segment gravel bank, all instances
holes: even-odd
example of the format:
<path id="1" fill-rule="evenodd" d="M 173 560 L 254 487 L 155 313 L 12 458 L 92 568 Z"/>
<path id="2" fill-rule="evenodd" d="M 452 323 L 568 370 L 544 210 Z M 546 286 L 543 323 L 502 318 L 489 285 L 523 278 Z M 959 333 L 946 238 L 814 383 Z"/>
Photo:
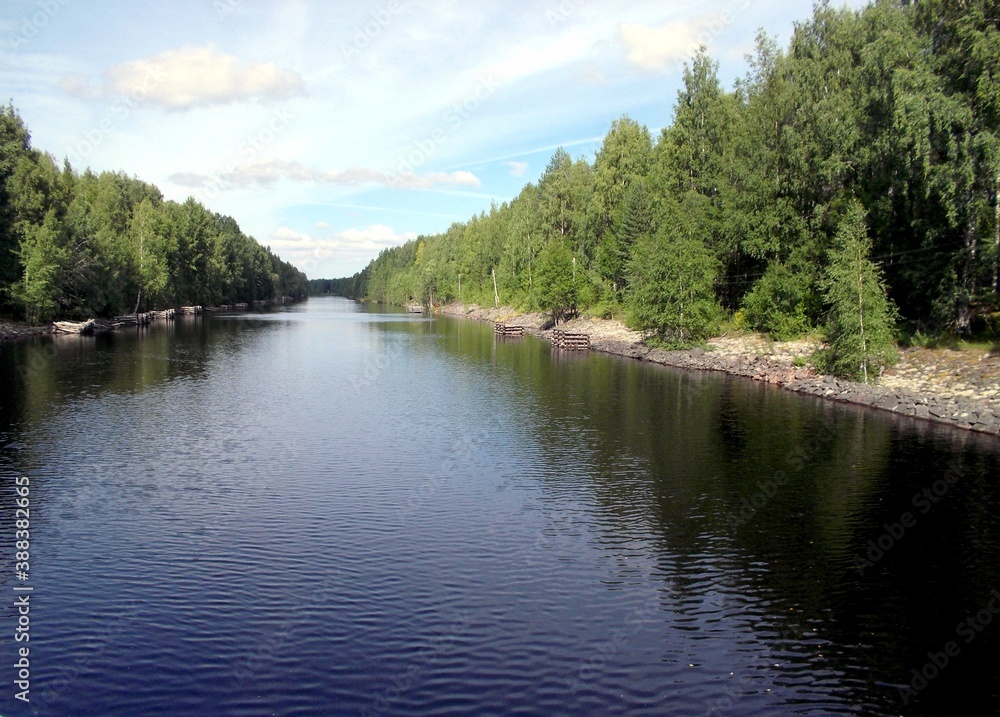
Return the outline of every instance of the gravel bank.
<path id="1" fill-rule="evenodd" d="M 866 385 L 816 373 L 811 367 L 800 365 L 819 345 L 806 341 L 778 343 L 757 335 L 715 338 L 708 342 L 708 350 L 700 348 L 681 351 L 651 349 L 643 343 L 641 333 L 628 329 L 620 321 L 579 318 L 561 325 L 560 329 L 589 333 L 592 350 L 659 364 L 690 369 L 719 371 L 769 383 L 794 392 L 870 407 L 1000 437 L 1000 356 L 986 352 L 918 349 L 904 351 L 900 363 L 883 376 L 879 385 Z M 510 308 L 490 309 L 452 304 L 440 308 L 438 313 L 523 326 L 527 332 L 549 339 L 551 331 L 543 330 L 547 317 L 541 314 L 519 314 Z"/>

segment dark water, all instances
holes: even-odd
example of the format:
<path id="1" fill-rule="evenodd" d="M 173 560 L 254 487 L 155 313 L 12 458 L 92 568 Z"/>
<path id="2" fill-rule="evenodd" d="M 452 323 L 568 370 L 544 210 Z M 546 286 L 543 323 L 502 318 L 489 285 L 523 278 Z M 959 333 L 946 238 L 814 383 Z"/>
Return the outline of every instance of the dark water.
<path id="1" fill-rule="evenodd" d="M 324 299 L 275 314 L 190 318 L 143 332 L 0 346 L 0 561 L 3 593 L 0 715 L 300 715 L 379 714 L 895 715 L 996 714 L 1000 708 L 1000 476 L 997 443 L 973 435 L 802 397 L 715 374 L 687 373 L 597 356 L 556 355 L 540 340 L 495 342 L 488 324 L 366 311 L 344 300 Z M 15 577 L 15 480 L 19 475 L 30 479 L 30 576 L 26 582 Z M 30 645 L 30 706 L 16 700 L 16 648 Z M 18 621 L 16 587 L 30 587 L 30 642 L 14 642 Z"/>

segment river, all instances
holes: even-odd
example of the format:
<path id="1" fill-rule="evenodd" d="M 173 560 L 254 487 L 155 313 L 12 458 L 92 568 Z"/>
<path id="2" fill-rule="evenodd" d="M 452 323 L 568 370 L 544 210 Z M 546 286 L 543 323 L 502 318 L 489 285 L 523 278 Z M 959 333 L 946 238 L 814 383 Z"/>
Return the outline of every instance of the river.
<path id="1" fill-rule="evenodd" d="M 94 337 L 49 337 L 0 345 L 0 558 L 3 599 L 0 712 L 4 715 L 348 715 L 352 714 L 917 715 L 1000 712 L 1000 445 L 989 437 L 797 395 L 725 375 L 682 371 L 599 355 L 558 353 L 536 338 L 496 340 L 489 325 L 320 298 L 273 313 L 213 314 Z M 17 499 L 30 507 L 30 535 L 15 536 Z M 30 569 L 15 573 L 20 548 L 30 548 Z M 27 695 L 15 682 L 27 671 Z"/>

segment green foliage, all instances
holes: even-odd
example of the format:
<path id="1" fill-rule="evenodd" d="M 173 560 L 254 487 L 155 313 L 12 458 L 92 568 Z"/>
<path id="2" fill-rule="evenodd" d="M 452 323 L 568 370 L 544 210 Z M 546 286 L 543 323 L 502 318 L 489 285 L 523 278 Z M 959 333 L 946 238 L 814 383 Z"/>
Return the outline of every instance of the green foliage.
<path id="1" fill-rule="evenodd" d="M 870 259 L 871 243 L 868 235 L 864 210 L 855 203 L 843 219 L 831 252 L 824 283 L 825 297 L 830 307 L 829 331 L 830 350 L 826 360 L 827 367 L 838 375 L 874 383 L 884 368 L 896 361 L 895 324 L 898 315 L 895 307 L 888 298 L 881 271 Z"/>
<path id="2" fill-rule="evenodd" d="M 625 303 L 634 318 L 672 342 L 690 329 L 665 323 L 665 297 L 677 290 L 656 277 L 676 264 L 714 262 L 712 282 L 702 282 L 698 294 L 709 316 L 719 311 L 741 312 L 745 326 L 785 339 L 825 323 L 829 317 L 823 267 L 846 262 L 835 245 L 856 200 L 867 215 L 870 245 L 864 256 L 882 266 L 880 285 L 913 326 L 968 333 L 1000 311 L 1000 36 L 994 7 L 987 0 L 914 2 L 877 2 L 857 11 L 821 2 L 796 27 L 786 49 L 760 34 L 745 77 L 729 92 L 720 83 L 717 64 L 702 50 L 688 64 L 667 125 L 654 144 L 647 129 L 625 116 L 614 122 L 592 164 L 558 149 L 536 184 L 528 184 L 516 198 L 424 241 L 425 250 L 418 265 L 411 245 L 385 251 L 362 272 L 338 284 L 359 295 L 398 302 L 427 295 L 492 305 L 494 269 L 502 303 L 518 307 L 569 306 L 548 283 L 561 280 L 549 248 L 557 241 L 576 258 L 575 308 L 606 316 Z"/>
<path id="3" fill-rule="evenodd" d="M 537 279 L 538 284 L 537 295 L 538 305 L 542 310 L 551 312 L 555 324 L 575 313 L 579 302 L 580 288 L 580 280 L 577 273 L 582 274 L 582 268 L 578 268 L 576 259 L 566 244 L 560 240 L 555 240 L 545 247 L 539 256 Z"/>
<path id="4" fill-rule="evenodd" d="M 718 263 L 700 239 L 684 235 L 671 226 L 660 230 L 655 236 L 642 239 L 636 245 L 630 265 L 632 279 L 628 296 L 628 305 L 633 322 L 639 328 L 652 332 L 656 344 L 673 348 L 684 347 L 698 343 L 710 337 L 716 328 L 722 313 L 714 294 L 714 284 L 717 277 Z"/>
<path id="5" fill-rule="evenodd" d="M 58 239 L 59 225 L 54 213 L 49 213 L 41 225 L 22 228 L 23 235 L 18 254 L 23 277 L 10 287 L 11 296 L 24 307 L 25 318 L 30 324 L 54 319 L 59 308 L 60 288 L 59 280 L 67 260 L 67 252 Z"/>
<path id="6" fill-rule="evenodd" d="M 779 262 L 771 262 L 764 275 L 755 283 L 753 288 L 744 298 L 744 323 L 748 328 L 766 333 L 771 338 L 777 340 L 789 340 L 810 330 L 810 322 L 806 312 L 806 297 L 809 291 L 808 280 L 801 274 L 795 273 L 784 264 Z"/>
<path id="7" fill-rule="evenodd" d="M 164 201 L 158 188 L 120 173 L 77 174 L 66 163 L 61 172 L 50 156 L 31 149 L 29 134 L 13 108 L 0 109 L 0 241 L 0 294 L 9 313 L 16 311 L 32 322 L 111 315 L 173 305 L 230 303 L 304 296 L 308 287 L 302 273 L 241 232 L 234 219 L 213 214 L 191 198 L 182 205 Z"/>

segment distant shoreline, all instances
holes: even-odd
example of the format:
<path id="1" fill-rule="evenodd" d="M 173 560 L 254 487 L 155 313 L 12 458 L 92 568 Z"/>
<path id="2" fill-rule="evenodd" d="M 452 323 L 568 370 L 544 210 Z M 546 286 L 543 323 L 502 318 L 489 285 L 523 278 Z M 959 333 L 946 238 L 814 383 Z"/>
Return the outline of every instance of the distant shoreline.
<path id="1" fill-rule="evenodd" d="M 1000 356 L 987 356 L 989 370 L 995 369 L 995 375 L 986 373 L 987 386 L 978 390 L 958 390 L 963 394 L 971 393 L 980 395 L 957 395 L 953 385 L 941 390 L 920 379 L 919 375 L 938 366 L 907 365 L 907 371 L 889 372 L 881 385 L 868 385 L 820 374 L 809 366 L 796 364 L 795 357 L 807 358 L 817 346 L 806 342 L 773 343 L 757 335 L 733 338 L 725 337 L 709 340 L 709 349 L 672 350 L 654 349 L 643 344 L 641 333 L 629 329 L 616 320 L 578 318 L 559 326 L 568 330 L 588 333 L 591 338 L 591 349 L 602 353 L 685 369 L 720 372 L 764 382 L 793 392 L 876 409 L 1000 438 Z M 489 309 L 453 303 L 439 307 L 438 314 L 524 326 L 526 332 L 550 340 L 552 332 L 542 329 L 547 318 L 541 314 L 521 314 L 508 307 Z M 981 357 L 974 368 L 981 368 Z"/>

